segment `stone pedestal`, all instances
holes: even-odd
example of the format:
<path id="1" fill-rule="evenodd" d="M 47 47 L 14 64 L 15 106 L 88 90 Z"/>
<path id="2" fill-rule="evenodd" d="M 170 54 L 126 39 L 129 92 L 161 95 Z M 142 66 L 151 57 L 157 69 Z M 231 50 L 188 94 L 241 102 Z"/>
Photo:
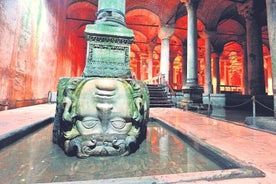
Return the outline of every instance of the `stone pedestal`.
<path id="1" fill-rule="evenodd" d="M 97 18 L 96 24 L 90 24 L 86 26 L 85 32 L 85 36 L 87 40 L 87 50 L 86 65 L 83 72 L 83 77 L 119 77 L 130 78 L 131 74 L 129 65 L 130 59 L 130 46 L 133 41 L 134 37 L 133 31 L 129 29 L 124 26 L 125 22 L 124 17 L 124 9 L 120 10 L 114 9 L 119 1 L 112 1 L 108 0 L 111 2 L 108 4 L 104 1 L 100 1 L 99 5 L 100 5 Z M 104 5 L 108 5 L 106 9 Z"/>
<path id="2" fill-rule="evenodd" d="M 182 90 L 184 94 L 183 96 L 185 101 L 195 103 L 202 103 L 202 98 L 203 88 L 199 86 L 194 86 L 188 87 L 186 86 L 182 88 Z"/>
<path id="3" fill-rule="evenodd" d="M 188 110 L 197 109 L 204 109 L 205 107 L 203 104 L 202 99 L 202 95 L 204 91 L 203 87 L 196 85 L 187 85 L 186 83 L 186 85 L 182 87 L 183 97 L 182 101 L 180 102 L 180 106 L 184 109 Z"/>
<path id="4" fill-rule="evenodd" d="M 183 94 L 183 98 L 181 102 L 181 107 L 187 110 L 194 109 L 202 109 L 206 107 L 203 104 L 202 97 L 203 91 L 204 91 L 202 87 L 198 86 L 184 86 L 182 89 Z"/>

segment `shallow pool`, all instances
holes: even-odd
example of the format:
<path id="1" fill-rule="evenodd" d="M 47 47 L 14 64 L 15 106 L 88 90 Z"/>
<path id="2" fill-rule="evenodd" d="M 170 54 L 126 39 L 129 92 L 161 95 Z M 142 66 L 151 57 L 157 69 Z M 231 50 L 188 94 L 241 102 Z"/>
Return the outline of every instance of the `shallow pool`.
<path id="1" fill-rule="evenodd" d="M 52 124 L 40 130 L 5 148 L 0 151 L 0 164 L 1 170 L 0 177 L 5 179 L 5 183 L 25 183 L 73 181 L 93 180 L 98 179 L 120 178 L 146 176 L 183 173 L 201 171 L 220 170 L 222 168 L 204 156 L 180 138 L 155 122 L 149 122 L 147 132 L 147 137 L 136 152 L 128 156 L 120 157 L 90 157 L 86 159 L 81 159 L 74 157 L 70 157 L 66 156 L 61 148 L 52 142 Z"/>

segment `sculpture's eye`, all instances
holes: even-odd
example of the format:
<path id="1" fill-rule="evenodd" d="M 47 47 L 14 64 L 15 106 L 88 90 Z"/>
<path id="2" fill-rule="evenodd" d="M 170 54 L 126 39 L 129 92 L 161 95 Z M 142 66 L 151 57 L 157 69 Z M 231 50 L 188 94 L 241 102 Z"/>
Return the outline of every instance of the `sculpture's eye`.
<path id="1" fill-rule="evenodd" d="M 124 119 L 120 118 L 114 118 L 110 120 L 110 122 L 114 128 L 119 129 L 123 129 L 126 125 L 126 121 Z"/>
<path id="2" fill-rule="evenodd" d="M 86 118 L 88 119 L 84 119 L 82 122 L 83 126 L 88 129 L 90 129 L 94 127 L 101 122 L 100 121 L 100 120 L 96 118 Z"/>

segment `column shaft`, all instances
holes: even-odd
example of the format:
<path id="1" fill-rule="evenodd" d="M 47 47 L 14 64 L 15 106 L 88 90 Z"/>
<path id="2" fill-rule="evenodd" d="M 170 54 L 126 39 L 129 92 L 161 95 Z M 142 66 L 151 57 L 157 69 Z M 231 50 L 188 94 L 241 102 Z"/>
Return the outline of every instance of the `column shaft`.
<path id="1" fill-rule="evenodd" d="M 250 96 L 251 95 L 261 95 L 265 94 L 264 71 L 263 62 L 262 39 L 261 31 L 261 27 L 258 23 L 257 14 L 258 12 L 255 11 L 256 7 L 255 2 L 254 0 L 251 0 L 246 2 L 246 3 L 239 7 L 240 14 L 242 14 L 245 19 L 246 23 L 246 34 L 247 48 L 248 70 L 248 80 L 249 84 L 248 88 Z"/>
<path id="2" fill-rule="evenodd" d="M 174 31 L 175 30 L 167 26 L 163 26 L 165 27 L 161 27 L 161 28 L 159 31 L 158 35 L 161 40 L 161 50 L 160 67 L 160 74 L 163 74 L 167 83 L 169 80 L 169 73 L 170 51 L 170 37 L 173 35 Z"/>
<path id="3" fill-rule="evenodd" d="M 256 26 L 255 24 L 255 20 L 254 23 L 252 22 L 247 21 L 246 26 L 247 24 L 247 51 L 248 55 L 247 56 L 248 60 L 248 64 L 249 84 L 249 92 L 251 95 L 260 94 L 264 94 L 265 92 L 264 78 L 263 57 L 262 45 L 261 36 L 261 31 L 257 24 Z"/>
<path id="4" fill-rule="evenodd" d="M 198 1 L 199 0 L 184 0 L 181 2 L 184 2 L 186 7 L 188 16 L 187 45 L 187 77 L 185 86 L 182 87 L 183 95 L 183 100 L 181 101 L 181 105 L 186 109 L 193 108 L 199 104 L 202 104 L 202 98 L 203 88 L 198 85 L 198 66 L 197 45 L 197 22 L 196 9 Z"/>
<path id="5" fill-rule="evenodd" d="M 218 94 L 220 93 L 220 62 L 219 57 L 220 59 L 220 53 L 215 53 L 215 57 L 214 66 L 216 81 L 215 88 L 215 93 Z"/>
<path id="6" fill-rule="evenodd" d="M 276 21 L 275 16 L 276 18 L 276 4 L 275 0 L 266 0 L 267 13 L 268 31 L 270 47 L 271 60 L 272 64 L 272 72 L 273 80 L 272 78 L 273 83 L 273 87 L 274 103 L 274 118 L 276 118 L 276 41 L 275 43 L 276 37 Z"/>
<path id="7" fill-rule="evenodd" d="M 164 74 L 166 82 L 167 81 L 169 81 L 169 38 L 164 38 L 163 40 L 162 38 L 161 45 L 161 51 L 160 68 L 160 73 L 163 74 Z"/>
<path id="8" fill-rule="evenodd" d="M 183 42 L 183 54 L 182 59 L 183 57 L 182 62 L 182 87 L 186 85 L 187 77 L 187 42 Z"/>
<path id="9" fill-rule="evenodd" d="M 206 94 L 210 94 L 213 93 L 212 79 L 211 72 L 211 49 L 210 36 L 208 32 L 206 30 L 205 37 L 206 35 L 205 44 L 205 86 L 204 91 Z"/>
<path id="10" fill-rule="evenodd" d="M 188 24 L 187 29 L 188 27 L 187 43 L 187 69 L 188 67 L 187 74 L 187 78 L 186 85 L 189 86 L 198 86 L 198 78 L 197 74 L 198 72 L 197 49 L 197 37 L 196 10 L 195 5 L 194 3 L 190 1 L 186 1 L 185 5 L 186 5 L 187 10 L 188 14 Z"/>
<path id="11" fill-rule="evenodd" d="M 244 54 L 243 63 L 243 89 L 242 93 L 246 95 L 250 94 L 249 93 L 248 88 L 248 66 L 247 51 L 247 47 L 246 43 L 247 42 L 243 43 L 243 52 L 244 50 L 243 56 Z"/>
<path id="12" fill-rule="evenodd" d="M 149 43 L 148 56 L 148 79 L 151 80 L 153 76 L 152 77 L 153 73 L 152 75 L 153 67 L 153 55 L 154 45 L 150 44 Z"/>

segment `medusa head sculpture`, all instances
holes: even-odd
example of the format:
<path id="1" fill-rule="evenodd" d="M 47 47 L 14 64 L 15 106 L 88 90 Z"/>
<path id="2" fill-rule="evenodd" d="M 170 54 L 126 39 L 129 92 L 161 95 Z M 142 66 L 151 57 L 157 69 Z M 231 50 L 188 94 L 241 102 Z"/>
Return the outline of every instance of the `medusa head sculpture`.
<path id="1" fill-rule="evenodd" d="M 81 158 L 92 156 L 127 155 L 136 150 L 145 136 L 146 130 L 146 124 L 149 114 L 149 96 L 147 87 L 143 82 L 131 79 L 113 78 L 64 78 L 59 81 L 58 92 L 58 97 L 56 114 L 54 124 L 54 142 L 60 145 L 68 155 L 75 155 Z"/>

